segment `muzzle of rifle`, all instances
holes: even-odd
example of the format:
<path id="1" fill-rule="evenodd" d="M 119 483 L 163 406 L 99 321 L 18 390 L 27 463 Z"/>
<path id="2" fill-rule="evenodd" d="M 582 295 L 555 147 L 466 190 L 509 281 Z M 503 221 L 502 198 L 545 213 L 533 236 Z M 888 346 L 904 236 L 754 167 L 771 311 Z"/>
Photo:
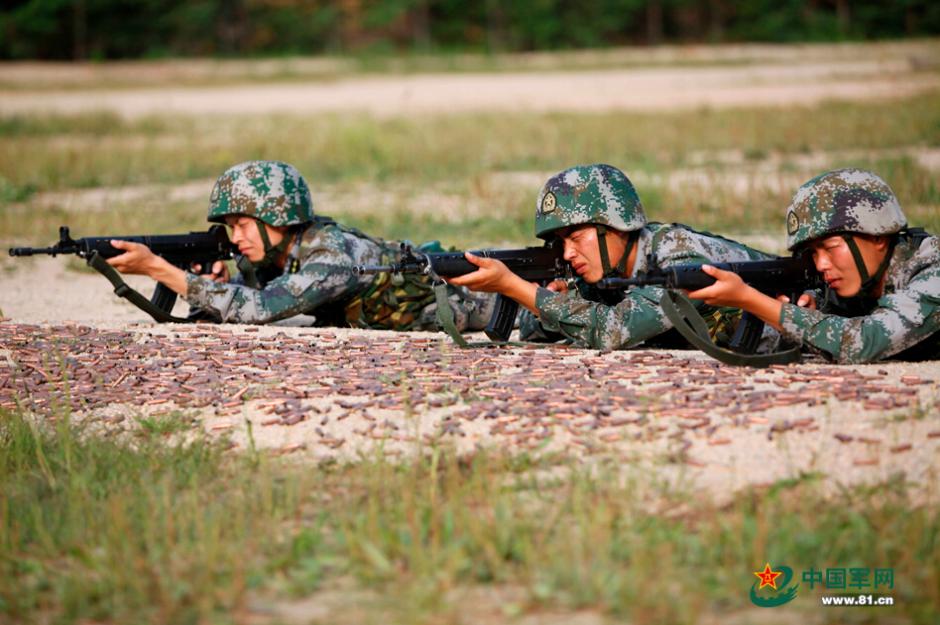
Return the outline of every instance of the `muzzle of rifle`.
<path id="1" fill-rule="evenodd" d="M 361 275 L 379 273 L 394 272 L 396 268 L 392 265 L 357 265 L 352 269 L 356 275 Z"/>
<path id="2" fill-rule="evenodd" d="M 625 289 L 636 286 L 666 286 L 667 280 L 663 277 L 655 277 L 623 278 L 614 277 L 602 279 L 596 283 L 596 287 L 602 289 Z"/>
<path id="3" fill-rule="evenodd" d="M 621 278 L 604 278 L 596 283 L 597 288 L 604 289 L 625 289 L 639 284 L 639 281 L 633 279 Z"/>
<path id="4" fill-rule="evenodd" d="M 46 255 L 50 255 L 54 256 L 58 254 L 67 253 L 60 249 L 52 247 L 48 248 L 9 248 L 9 255 L 14 257 L 19 256 Z"/>

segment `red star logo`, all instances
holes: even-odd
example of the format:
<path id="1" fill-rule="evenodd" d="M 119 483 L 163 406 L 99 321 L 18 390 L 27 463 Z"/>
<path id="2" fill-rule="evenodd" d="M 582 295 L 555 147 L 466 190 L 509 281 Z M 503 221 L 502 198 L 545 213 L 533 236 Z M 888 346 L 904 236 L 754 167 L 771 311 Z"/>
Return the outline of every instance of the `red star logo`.
<path id="1" fill-rule="evenodd" d="M 776 578 L 783 574 L 780 572 L 773 572 L 768 562 L 766 563 L 763 572 L 753 572 L 761 581 L 758 591 L 766 586 L 770 586 L 772 589 L 777 590 L 776 582 Z"/>

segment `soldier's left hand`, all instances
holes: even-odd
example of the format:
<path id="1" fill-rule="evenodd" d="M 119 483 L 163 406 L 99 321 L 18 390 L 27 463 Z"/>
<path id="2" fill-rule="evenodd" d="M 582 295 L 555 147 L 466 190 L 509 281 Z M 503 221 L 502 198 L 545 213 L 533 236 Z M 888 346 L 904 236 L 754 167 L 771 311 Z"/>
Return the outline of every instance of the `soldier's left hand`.
<path id="1" fill-rule="evenodd" d="M 124 253 L 109 259 L 106 262 L 122 273 L 129 274 L 139 274 L 148 275 L 154 264 L 154 260 L 157 258 L 148 247 L 142 244 L 120 240 L 111 240 L 110 244 L 114 247 L 121 250 L 125 250 Z"/>
<path id="2" fill-rule="evenodd" d="M 508 280 L 514 275 L 503 262 L 495 259 L 478 257 L 466 251 L 465 258 L 471 263 L 478 266 L 478 270 L 465 275 L 446 279 L 449 284 L 460 286 L 464 286 L 473 291 L 499 292 L 505 289 Z"/>
<path id="3" fill-rule="evenodd" d="M 223 261 L 215 261 L 212 266 L 210 272 L 203 274 L 202 271 L 202 265 L 198 263 L 194 263 L 190 268 L 191 271 L 196 274 L 205 276 L 216 282 L 222 283 L 226 283 L 230 281 L 230 275 L 227 267 Z"/>
<path id="4" fill-rule="evenodd" d="M 796 305 L 799 307 L 803 307 L 812 310 L 816 310 L 817 306 L 815 294 L 809 292 L 805 292 L 799 296 Z M 782 303 L 790 303 L 790 298 L 785 295 L 779 295 L 776 299 Z"/>
<path id="5" fill-rule="evenodd" d="M 715 283 L 707 287 L 693 291 L 687 292 L 689 298 L 701 300 L 712 306 L 720 306 L 741 307 L 747 298 L 749 288 L 739 276 L 732 272 L 718 269 L 710 265 L 702 265 L 702 271 L 716 279 Z"/>

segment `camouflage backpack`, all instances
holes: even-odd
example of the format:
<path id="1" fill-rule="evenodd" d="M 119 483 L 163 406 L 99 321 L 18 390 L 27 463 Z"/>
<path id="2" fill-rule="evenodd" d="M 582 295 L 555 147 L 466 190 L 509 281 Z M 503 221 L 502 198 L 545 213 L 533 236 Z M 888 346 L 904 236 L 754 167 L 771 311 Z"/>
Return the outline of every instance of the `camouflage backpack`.
<path id="1" fill-rule="evenodd" d="M 358 295 L 345 306 L 346 321 L 352 327 L 395 330 L 399 331 L 414 329 L 424 309 L 435 302 L 435 298 L 431 277 L 425 274 L 395 274 L 387 272 L 380 272 L 366 290 Z M 381 264 L 390 264 L 398 260 L 399 250 L 384 243 Z M 425 253 L 445 252 L 438 241 L 434 241 L 420 245 L 418 251 Z M 359 235 L 366 236 L 359 232 L 349 229 Z"/>

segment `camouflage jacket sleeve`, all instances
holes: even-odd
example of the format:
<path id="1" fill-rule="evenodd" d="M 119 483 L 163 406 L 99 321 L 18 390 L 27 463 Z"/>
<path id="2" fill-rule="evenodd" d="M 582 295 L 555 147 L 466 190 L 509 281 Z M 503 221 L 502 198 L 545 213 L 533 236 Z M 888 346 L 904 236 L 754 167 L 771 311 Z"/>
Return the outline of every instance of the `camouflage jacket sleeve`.
<path id="1" fill-rule="evenodd" d="M 836 361 L 842 363 L 864 363 L 886 358 L 921 342 L 940 330 L 940 265 L 935 265 L 918 273 L 903 289 L 878 299 L 878 308 L 868 315 L 850 318 L 786 304 L 782 308 L 780 320 L 785 338 L 811 346 L 828 354 Z"/>
<path id="2" fill-rule="evenodd" d="M 519 315 L 519 340 L 533 342 L 555 342 L 566 338 L 558 333 L 546 331 L 538 317 L 526 309 L 521 309 Z"/>
<path id="3" fill-rule="evenodd" d="M 560 333 L 576 346 L 607 350 L 633 347 L 672 328 L 659 305 L 663 290 L 658 287 L 631 288 L 623 301 L 614 307 L 587 300 L 576 292 L 556 293 L 545 288 L 538 288 L 536 303 L 542 327 L 546 330 Z"/>
<path id="4" fill-rule="evenodd" d="M 333 244 L 327 235 L 311 249 L 305 251 L 302 263 L 297 272 L 284 274 L 270 281 L 261 290 L 235 283 L 217 283 L 207 278 L 187 273 L 187 301 L 194 306 L 215 313 L 225 322 L 253 324 L 264 324 L 300 314 L 316 314 L 315 309 L 325 303 L 337 300 L 355 293 L 359 288 L 359 279 L 354 273 L 355 259 L 344 250 L 341 239 Z"/>

